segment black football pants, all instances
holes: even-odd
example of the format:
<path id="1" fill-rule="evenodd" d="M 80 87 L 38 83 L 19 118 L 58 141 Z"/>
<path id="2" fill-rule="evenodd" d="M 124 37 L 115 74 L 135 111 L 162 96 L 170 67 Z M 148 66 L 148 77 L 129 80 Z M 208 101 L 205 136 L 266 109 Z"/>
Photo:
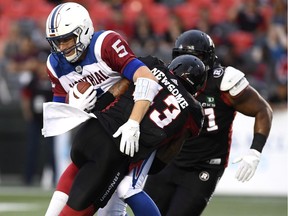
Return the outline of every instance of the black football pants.
<path id="1" fill-rule="evenodd" d="M 203 212 L 215 189 L 217 184 L 224 172 L 224 168 L 196 168 L 189 171 L 180 169 L 172 163 L 166 167 L 160 172 L 154 175 L 149 175 L 145 184 L 144 191 L 154 200 L 160 211 L 162 216 L 199 216 Z"/>
<path id="2" fill-rule="evenodd" d="M 72 208 L 78 210 L 82 210 L 94 203 L 96 210 L 100 207 L 104 207 L 123 178 L 128 172 L 129 162 L 129 158 L 120 152 L 111 136 L 107 134 L 97 119 L 91 119 L 82 124 L 73 141 L 71 153 L 71 158 L 73 162 L 79 169 L 79 171 L 74 180 L 69 196 L 67 204 Z"/>

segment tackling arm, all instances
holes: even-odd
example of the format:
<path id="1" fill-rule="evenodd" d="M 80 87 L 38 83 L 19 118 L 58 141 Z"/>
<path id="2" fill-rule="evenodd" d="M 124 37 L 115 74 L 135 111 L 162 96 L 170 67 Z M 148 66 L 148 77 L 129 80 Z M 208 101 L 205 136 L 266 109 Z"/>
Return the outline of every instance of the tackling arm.
<path id="1" fill-rule="evenodd" d="M 122 134 L 120 145 L 120 151 L 124 153 L 133 157 L 135 152 L 138 152 L 139 148 L 140 124 L 144 116 L 148 110 L 151 103 L 161 87 L 158 83 L 157 79 L 151 72 L 147 66 L 140 66 L 135 72 L 133 76 L 133 80 L 135 85 L 135 90 L 133 95 L 135 102 L 129 118 L 127 122 L 120 127 L 118 129 L 113 135 L 114 139 Z"/>
<path id="2" fill-rule="evenodd" d="M 232 99 L 232 101 L 236 110 L 246 115 L 251 116 L 255 118 L 254 129 L 254 135 L 252 143 L 249 151 L 245 155 L 235 159 L 233 162 L 234 163 L 242 162 L 241 163 L 235 177 L 240 181 L 244 182 L 250 180 L 253 176 L 257 168 L 260 161 L 261 153 L 265 144 L 270 131 L 272 119 L 272 110 L 268 103 L 263 99 L 255 89 L 249 86 L 237 97 Z"/>
<path id="3" fill-rule="evenodd" d="M 252 86 L 251 87 L 241 71 L 229 67 L 228 72 L 232 72 L 230 76 L 223 77 L 221 85 L 223 91 L 223 87 L 227 87 L 225 93 L 226 91 L 227 96 L 235 110 L 245 115 L 250 116 L 255 118 L 254 129 L 254 135 L 252 143 L 249 151 L 245 155 L 235 159 L 233 163 L 241 162 L 238 170 L 236 173 L 236 177 L 240 182 L 249 181 L 253 176 L 256 170 L 260 160 L 261 153 L 265 144 L 271 128 L 272 118 L 272 110 L 268 103 L 265 100 Z"/>
<path id="4" fill-rule="evenodd" d="M 226 68 L 221 84 L 220 89 L 225 92 L 227 96 L 235 110 L 245 115 L 250 116 L 255 118 L 254 134 L 258 134 L 257 137 L 261 136 L 260 137 L 262 143 L 252 147 L 258 151 L 261 152 L 263 148 L 270 131 L 272 119 L 272 110 L 269 104 L 265 100 L 249 83 L 246 79 L 244 73 L 230 66 Z"/>
<path id="5" fill-rule="evenodd" d="M 264 98 L 260 96 L 258 92 L 253 88 L 253 87 L 249 86 L 241 93 L 241 95 L 237 97 L 231 97 L 232 103 L 235 109 L 239 112 L 245 115 L 250 116 L 255 118 L 254 130 L 254 134 L 260 134 L 264 136 L 265 137 L 265 141 L 269 134 L 271 128 L 272 120 L 272 110 L 270 106 L 265 100 Z M 261 152 L 264 146 L 265 142 L 254 146 L 253 147 L 253 143 L 251 147 L 255 149 L 260 152 Z"/>

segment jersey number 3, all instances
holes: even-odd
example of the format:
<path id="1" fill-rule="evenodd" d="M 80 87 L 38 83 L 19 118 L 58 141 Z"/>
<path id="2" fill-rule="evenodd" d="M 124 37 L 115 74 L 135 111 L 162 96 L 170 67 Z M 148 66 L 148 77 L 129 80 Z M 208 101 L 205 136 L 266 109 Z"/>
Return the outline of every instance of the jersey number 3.
<path id="1" fill-rule="evenodd" d="M 164 100 L 164 101 L 167 106 L 168 107 L 161 112 L 161 113 L 158 111 L 156 109 L 151 112 L 150 117 L 158 126 L 158 127 L 163 128 L 171 123 L 180 113 L 181 112 L 180 107 L 177 101 L 174 96 L 170 95 Z M 161 117 L 159 116 L 163 117 L 164 114 L 164 118 L 159 118 Z"/>

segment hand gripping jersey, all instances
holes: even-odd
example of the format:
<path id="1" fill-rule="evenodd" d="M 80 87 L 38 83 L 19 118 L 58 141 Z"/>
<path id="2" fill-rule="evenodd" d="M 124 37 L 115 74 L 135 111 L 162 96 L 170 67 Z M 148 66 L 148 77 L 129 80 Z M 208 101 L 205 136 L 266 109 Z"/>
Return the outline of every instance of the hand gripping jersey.
<path id="1" fill-rule="evenodd" d="M 227 166 L 227 162 L 229 155 L 232 131 L 232 125 L 236 112 L 227 99 L 227 95 L 228 93 L 233 96 L 240 94 L 243 89 L 246 88 L 249 83 L 245 78 L 243 73 L 231 67 L 225 68 L 217 64 L 212 70 L 208 71 L 207 83 L 205 89 L 196 96 L 196 98 L 201 104 L 204 110 L 205 117 L 203 127 L 199 136 L 188 140 L 183 146 L 180 154 L 176 158 L 174 162 L 177 166 L 186 169 L 197 166 L 197 164 L 201 164 L 201 166 L 211 166 L 218 165 Z"/>
<path id="2" fill-rule="evenodd" d="M 177 79 L 164 65 L 159 64 L 149 68 L 158 80 L 162 88 L 156 96 L 140 125 L 140 148 L 138 153 L 133 158 L 134 161 L 146 158 L 154 150 L 166 145 L 177 145 L 182 146 L 183 141 L 188 137 L 193 137 L 198 135 L 202 126 L 203 118 L 202 108 L 199 103 L 191 96 Z M 128 90 L 123 95 L 104 111 L 96 111 L 95 114 L 108 133 L 112 135 L 118 128 L 128 120 L 134 103 L 133 97 L 134 85 L 130 85 Z M 152 57 L 145 59 L 144 63 L 149 66 L 149 64 L 145 61 L 153 61 Z M 119 145 L 121 139 L 115 139 L 116 144 Z M 175 151 L 175 155 L 179 152 Z"/>
<path id="3" fill-rule="evenodd" d="M 127 43 L 118 33 L 111 31 L 100 31 L 94 33 L 90 44 L 87 48 L 86 56 L 80 61 L 73 63 L 68 62 L 62 55 L 50 54 L 47 61 L 48 72 L 52 85 L 54 96 L 53 100 L 63 102 L 66 95 L 70 88 L 80 81 L 86 81 L 91 83 L 97 91 L 97 97 L 101 96 L 104 93 L 123 76 L 130 80 L 131 80 L 135 71 L 144 64 L 137 59 L 136 59 L 134 54 L 129 47 Z"/>

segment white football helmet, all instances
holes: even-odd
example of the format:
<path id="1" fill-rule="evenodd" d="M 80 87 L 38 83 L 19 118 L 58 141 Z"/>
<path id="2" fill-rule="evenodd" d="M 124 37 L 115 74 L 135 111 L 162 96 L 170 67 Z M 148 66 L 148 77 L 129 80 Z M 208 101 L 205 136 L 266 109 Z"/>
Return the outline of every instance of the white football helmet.
<path id="1" fill-rule="evenodd" d="M 76 62 L 85 50 L 90 43 L 94 30 L 92 21 L 88 12 L 83 6 L 77 3 L 72 2 L 68 2 L 59 5 L 54 8 L 49 15 L 46 22 L 46 38 L 52 48 L 52 52 L 60 53 L 70 62 Z M 59 39 L 63 40 L 63 39 L 71 37 L 73 35 L 75 35 L 76 41 L 75 46 L 69 48 L 61 52 L 59 48 Z M 71 52 L 72 49 L 75 49 L 75 53 L 70 56 L 65 56 L 65 54 Z"/>

